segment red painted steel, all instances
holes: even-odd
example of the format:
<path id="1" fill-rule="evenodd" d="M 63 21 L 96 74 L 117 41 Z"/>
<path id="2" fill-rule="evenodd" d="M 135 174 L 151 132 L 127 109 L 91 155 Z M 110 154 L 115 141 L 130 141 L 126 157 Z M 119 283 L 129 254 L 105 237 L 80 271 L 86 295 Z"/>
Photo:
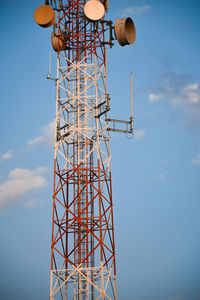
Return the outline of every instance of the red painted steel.
<path id="1" fill-rule="evenodd" d="M 51 259 L 51 270 L 58 270 L 58 265 L 64 265 L 66 279 L 69 274 L 69 270 L 81 265 L 85 268 L 95 268 L 92 277 L 93 282 L 97 281 L 101 271 L 101 261 L 105 268 L 114 267 L 113 275 L 116 276 L 114 231 L 113 216 L 112 187 L 110 165 L 103 166 L 101 157 L 98 158 L 97 151 L 92 143 L 90 139 L 85 138 L 82 142 L 87 158 L 83 161 L 78 162 L 77 155 L 77 151 L 82 150 L 74 137 L 73 142 L 70 146 L 72 150 L 72 158 L 65 167 L 56 154 L 54 166 L 53 205 L 52 228 Z M 64 51 L 58 47 L 57 59 L 68 58 L 66 64 L 68 68 L 82 60 L 86 63 L 92 63 L 96 56 L 100 67 L 105 65 L 105 52 L 104 35 L 105 31 L 103 22 L 90 23 L 83 15 L 83 8 L 86 1 L 76 0 L 61 1 L 55 1 L 53 6 L 57 13 L 58 17 L 58 31 L 62 34 L 64 31 Z M 94 299 L 93 297 L 89 298 L 85 296 L 83 292 L 79 291 L 78 297 L 72 299 Z M 90 290 L 91 295 L 94 293 L 92 284 Z"/>

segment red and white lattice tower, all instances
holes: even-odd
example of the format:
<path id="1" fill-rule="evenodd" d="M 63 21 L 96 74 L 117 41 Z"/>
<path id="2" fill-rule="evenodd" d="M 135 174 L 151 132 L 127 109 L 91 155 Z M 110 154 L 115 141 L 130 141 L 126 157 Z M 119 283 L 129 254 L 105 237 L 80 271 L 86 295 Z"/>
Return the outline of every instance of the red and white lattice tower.
<path id="1" fill-rule="evenodd" d="M 52 35 L 52 45 L 57 54 L 56 105 L 55 142 L 54 167 L 53 204 L 52 232 L 51 259 L 50 299 L 76 299 L 80 300 L 109 299 L 117 299 L 115 251 L 111 174 L 110 155 L 110 131 L 132 132 L 132 115 L 129 122 L 122 121 L 126 127 L 125 131 L 109 128 L 109 121 L 118 122 L 108 118 L 109 104 L 109 95 L 107 91 L 107 79 L 106 44 L 112 45 L 112 22 L 104 20 L 104 15 L 94 20 L 89 19 L 84 12 L 86 0 L 55 0 L 49 5 L 48 1 L 39 9 L 51 9 L 49 15 L 56 12 L 49 22 L 45 20 L 46 24 L 41 25 L 45 12 L 39 12 L 39 17 L 34 16 L 38 24 L 43 27 L 47 27 L 53 24 L 54 28 Z M 91 5 L 98 2 L 98 13 L 101 14 L 102 5 L 106 10 L 107 1 L 89 0 Z M 105 38 L 106 30 L 110 33 L 110 41 L 106 43 Z M 95 14 L 95 10 L 91 11 L 89 6 L 88 14 Z"/>

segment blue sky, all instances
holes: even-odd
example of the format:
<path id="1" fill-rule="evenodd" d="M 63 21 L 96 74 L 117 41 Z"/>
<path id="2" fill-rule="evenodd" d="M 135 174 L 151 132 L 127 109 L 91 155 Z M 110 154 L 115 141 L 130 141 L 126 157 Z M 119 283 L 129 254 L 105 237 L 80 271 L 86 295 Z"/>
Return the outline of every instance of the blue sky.
<path id="1" fill-rule="evenodd" d="M 200 300 L 200 294 L 200 121 L 200 39 L 199 35 L 200 21 L 200 2 L 192 0 L 184 1 L 127 0 L 121 1 L 110 0 L 110 7 L 107 18 L 114 21 L 118 17 L 131 16 L 135 23 L 137 34 L 135 45 L 128 47 L 121 47 L 116 43 L 114 48 L 108 50 L 108 86 L 111 97 L 112 108 L 110 116 L 119 119 L 128 119 L 130 114 L 130 71 L 134 76 L 134 120 L 135 134 L 131 141 L 125 135 L 113 134 L 111 143 L 113 190 L 119 300 Z M 42 1 L 12 1 L 1 3 L 1 53 L 0 62 L 1 66 L 0 155 L 0 251 L 1 273 L 0 284 L 1 300 L 48 299 L 49 294 L 51 219 L 53 160 L 52 124 L 55 113 L 55 84 L 47 79 L 51 29 L 43 30 L 33 22 L 33 12 Z M 52 62 L 52 76 L 56 73 L 55 64 Z M 52 61 L 56 58 L 52 50 Z"/>

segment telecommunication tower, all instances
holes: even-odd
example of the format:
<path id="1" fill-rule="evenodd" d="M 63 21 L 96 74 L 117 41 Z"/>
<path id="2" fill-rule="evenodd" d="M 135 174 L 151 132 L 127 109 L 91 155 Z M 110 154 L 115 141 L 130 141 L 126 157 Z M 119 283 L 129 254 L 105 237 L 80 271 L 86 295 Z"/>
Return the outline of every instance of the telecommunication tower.
<path id="1" fill-rule="evenodd" d="M 35 21 L 42 27 L 54 26 L 51 38 L 52 47 L 57 54 L 57 76 L 54 80 L 56 81 L 56 108 L 54 170 L 51 262 L 50 299 L 76 299 L 80 300 L 117 299 L 115 250 L 110 155 L 110 131 L 123 132 L 133 134 L 133 112 L 131 107 L 131 117 L 129 121 L 110 119 L 108 115 L 110 108 L 110 98 L 107 89 L 107 68 L 106 45 L 113 47 L 114 35 L 121 46 L 133 44 L 135 40 L 135 27 L 131 18 L 116 19 L 114 27 L 112 21 L 107 21 L 104 16 L 108 8 L 108 0 L 51 0 L 38 7 L 34 14 Z M 46 78 L 53 79 L 49 73 Z"/>

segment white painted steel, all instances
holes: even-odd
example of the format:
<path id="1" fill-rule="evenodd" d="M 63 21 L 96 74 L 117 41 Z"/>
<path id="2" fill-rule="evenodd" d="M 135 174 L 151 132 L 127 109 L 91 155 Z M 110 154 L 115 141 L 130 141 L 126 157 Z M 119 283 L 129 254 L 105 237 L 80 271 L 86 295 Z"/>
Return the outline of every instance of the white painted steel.
<path id="1" fill-rule="evenodd" d="M 99 114 L 106 109 L 107 101 L 107 75 L 106 64 L 100 66 L 96 56 L 91 60 L 89 55 L 76 63 L 74 63 L 64 56 L 60 56 L 57 60 L 57 76 L 56 107 L 55 154 L 55 159 L 58 160 L 62 169 L 69 169 L 73 163 L 74 155 L 77 164 L 82 163 L 82 165 L 86 164 L 90 156 L 93 155 L 95 160 L 99 159 L 100 163 L 100 168 L 110 171 L 110 147 L 107 116 L 107 113 L 99 118 Z M 57 265 L 57 269 L 52 271 L 51 276 L 51 283 L 50 300 L 56 300 L 58 292 L 62 295 L 61 298 L 67 300 L 67 293 L 71 286 L 74 294 L 73 299 L 82 300 L 94 300 L 117 299 L 116 282 L 116 278 L 113 274 L 113 267 L 112 263 L 107 269 L 102 264 L 88 267 L 83 263 L 76 268 L 66 270 L 64 264 Z M 91 149 L 87 149 L 85 142 L 87 141 L 91 142 Z M 74 142 L 76 143 L 76 149 L 72 151 Z M 102 183 L 101 190 L 104 190 L 104 183 Z M 82 190 L 81 182 L 78 190 Z M 80 197 L 85 197 L 83 192 Z M 85 63 L 86 57 L 89 62 Z M 95 274 L 100 274 L 96 278 Z M 66 272 L 68 275 L 66 279 Z"/>
<path id="2" fill-rule="evenodd" d="M 107 268 L 103 267 L 102 263 L 100 264 L 102 265 L 91 268 L 82 268 L 81 266 L 75 267 L 72 269 L 68 269 L 52 270 L 51 273 L 51 283 L 52 287 L 50 295 L 50 299 L 52 300 L 56 300 L 55 296 L 58 292 L 62 291 L 63 287 L 69 282 L 74 280 L 74 278 L 79 277 L 79 281 L 80 285 L 81 283 L 86 281 L 88 286 L 89 287 L 93 286 L 96 292 L 95 300 L 102 299 L 100 300 L 110 299 L 108 300 L 113 300 L 109 295 L 109 291 L 110 292 L 108 287 L 110 282 L 112 282 L 113 289 L 116 284 L 116 280 L 115 276 L 112 275 L 113 267 Z M 92 277 L 93 273 L 95 273 L 99 272 L 99 269 L 102 275 L 97 282 L 93 282 Z M 114 295 L 114 300 L 115 300 L 117 299 L 116 292 Z M 77 295 L 72 299 L 79 299 Z M 76 295 L 77 290 L 76 289 L 74 295 Z M 66 277 L 66 273 L 68 274 L 67 279 Z M 87 299 L 89 299 L 89 293 Z"/>

